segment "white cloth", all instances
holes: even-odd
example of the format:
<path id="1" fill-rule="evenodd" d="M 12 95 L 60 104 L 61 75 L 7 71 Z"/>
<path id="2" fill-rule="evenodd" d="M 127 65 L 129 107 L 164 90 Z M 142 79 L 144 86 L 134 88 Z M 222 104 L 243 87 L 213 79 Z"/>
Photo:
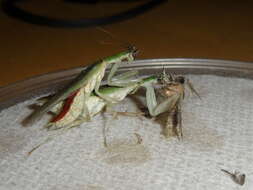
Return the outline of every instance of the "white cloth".
<path id="1" fill-rule="evenodd" d="M 19 122 L 31 111 L 26 107 L 35 100 L 30 100 L 2 111 L 0 115 L 0 190 L 16 190 L 20 189 L 29 190 L 79 190 L 83 189 L 94 190 L 106 190 L 110 189 L 121 190 L 152 190 L 156 189 L 163 190 L 171 189 L 184 190 L 198 190 L 213 189 L 218 190 L 253 189 L 253 100 L 253 84 L 252 80 L 202 75 L 197 76 L 188 76 L 201 96 L 203 100 L 187 95 L 183 105 L 183 129 L 184 137 L 181 142 L 174 138 L 166 140 L 160 134 L 161 130 L 159 124 L 146 118 L 142 119 L 121 116 L 109 123 L 108 140 L 111 149 L 106 150 L 103 145 L 102 131 L 105 121 L 101 115 L 96 116 L 93 120 L 56 137 L 36 150 L 28 157 L 27 153 L 34 147 L 45 140 L 49 135 L 55 133 L 40 129 L 48 120 L 48 115 L 34 126 L 23 128 Z M 219 169 L 226 169 L 230 171 L 237 170 L 246 174 L 246 183 L 242 186 L 237 185 Z M 133 100 L 127 99 L 117 106 L 118 111 L 136 111 Z M 135 145 L 137 140 L 134 133 L 138 133 L 142 139 L 142 144 Z"/>

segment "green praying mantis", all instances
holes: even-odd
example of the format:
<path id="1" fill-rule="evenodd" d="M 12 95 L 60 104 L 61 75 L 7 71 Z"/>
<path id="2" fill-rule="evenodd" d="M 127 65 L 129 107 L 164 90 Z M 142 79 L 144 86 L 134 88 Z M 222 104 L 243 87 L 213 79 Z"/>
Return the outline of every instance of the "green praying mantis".
<path id="1" fill-rule="evenodd" d="M 164 71 L 162 77 L 153 75 L 152 76 L 131 80 L 129 84 L 123 87 L 103 86 L 99 89 L 100 93 L 109 97 L 114 100 L 114 103 L 118 103 L 122 101 L 127 95 L 135 93 L 140 87 L 146 88 L 146 102 L 149 113 L 153 118 L 163 113 L 167 112 L 167 122 L 165 126 L 163 126 L 163 135 L 166 137 L 177 136 L 178 138 L 182 137 L 182 127 L 181 104 L 185 94 L 184 89 L 185 82 L 192 92 L 199 96 L 193 87 L 190 81 L 181 76 L 174 76 L 170 74 L 169 77 Z M 67 114 L 63 117 L 64 119 L 59 119 L 60 113 L 64 112 L 64 102 L 59 103 L 50 111 L 56 115 L 56 116 L 47 126 L 48 129 L 73 128 L 71 127 L 78 126 L 88 120 L 82 119 L 83 118 L 87 118 L 84 112 L 82 117 L 73 121 L 68 117 L 72 118 L 75 113 L 80 113 L 83 105 L 83 95 L 79 90 L 79 94 L 75 96 L 75 102 L 71 104 Z M 97 114 L 103 111 L 104 108 L 112 104 L 98 96 L 93 92 L 87 100 L 86 104 L 91 117 L 93 117 Z M 163 102 L 157 103 L 154 85 L 158 85 L 162 83 L 162 87 L 157 91 L 164 97 Z M 68 102 L 68 98 L 65 103 Z"/>
<path id="2" fill-rule="evenodd" d="M 109 107 L 120 102 L 125 99 L 127 95 L 135 93 L 139 88 L 149 84 L 157 83 L 157 76 L 150 76 L 140 79 L 134 80 L 130 80 L 129 84 L 123 87 L 111 86 L 103 86 L 99 89 L 99 93 L 113 100 L 113 102 L 109 102 L 94 93 L 92 93 L 84 102 L 84 95 L 83 91 L 78 91 L 74 96 L 70 96 L 65 102 L 61 102 L 54 106 L 50 111 L 51 112 L 56 115 L 46 127 L 49 129 L 72 128 L 72 127 L 81 125 L 83 123 L 88 121 L 87 116 L 87 112 L 82 112 L 82 108 L 84 104 L 86 105 L 90 116 L 93 117 L 104 110 L 104 108 Z M 66 104 L 69 108 L 66 113 Z"/>
<path id="3" fill-rule="evenodd" d="M 60 102 L 67 99 L 77 93 L 77 91 L 81 91 L 83 95 L 84 101 L 81 112 L 85 112 L 89 121 L 90 119 L 90 115 L 86 103 L 92 92 L 95 91 L 96 95 L 97 95 L 107 101 L 113 101 L 111 98 L 99 92 L 99 88 L 107 67 L 112 64 L 114 64 L 112 67 L 108 77 L 108 85 L 114 85 L 112 78 L 120 64 L 123 60 L 127 60 L 129 62 L 133 61 L 138 51 L 136 48 L 132 47 L 126 51 L 110 56 L 98 61 L 83 71 L 67 86 L 61 90 L 56 94 L 48 101 L 44 104 L 27 118 L 23 122 L 24 125 L 32 124 L 41 118 L 44 114 L 48 112 L 56 105 Z M 124 80 L 127 76 L 131 76 L 136 74 L 136 72 L 129 72 L 124 75 L 117 76 L 118 80 Z M 115 85 L 119 86 L 119 82 Z"/>
<path id="4" fill-rule="evenodd" d="M 167 75 L 164 69 L 161 76 L 156 75 L 140 78 L 131 79 L 131 77 L 136 75 L 137 71 L 126 72 L 116 76 L 114 76 L 123 59 L 129 62 L 133 61 L 137 51 L 135 48 L 131 48 L 131 49 L 103 59 L 83 71 L 67 86 L 54 95 L 38 109 L 28 117 L 28 123 L 32 123 L 41 118 L 45 113 L 52 112 L 55 116 L 46 126 L 49 130 L 62 129 L 69 129 L 73 127 L 78 126 L 85 122 L 89 121 L 97 114 L 101 112 L 106 108 L 118 103 L 125 99 L 126 95 L 133 94 L 140 88 L 143 87 L 146 89 L 146 102 L 149 115 L 155 117 L 163 113 L 168 113 L 167 122 L 164 128 L 164 133 L 165 137 L 173 136 L 182 137 L 181 103 L 184 97 L 184 90 L 185 78 L 179 76 Z M 101 83 L 105 73 L 105 69 L 112 64 L 112 66 L 107 79 L 107 85 L 101 86 Z M 157 101 L 155 85 L 163 85 L 158 91 L 164 98 L 162 102 L 158 103 Z M 186 83 L 192 92 L 199 96 L 188 79 Z M 32 149 L 28 154 L 29 155 L 40 146 L 53 138 L 49 137 L 45 142 Z"/>
<path id="5" fill-rule="evenodd" d="M 93 92 L 86 100 L 86 102 L 84 102 L 84 95 L 82 90 L 78 90 L 76 93 L 71 95 L 64 101 L 60 102 L 51 108 L 50 112 L 56 115 L 46 127 L 50 130 L 63 129 L 65 131 L 71 128 L 78 126 L 87 121 L 87 112 L 82 112 L 82 108 L 84 103 L 85 103 L 89 112 L 89 116 L 93 117 L 97 114 L 103 111 L 105 107 L 110 106 L 112 102 L 108 102 Z M 124 87 L 114 86 L 104 86 L 99 89 L 99 93 L 112 99 L 114 103 L 118 103 L 124 99 L 127 95 L 133 93 L 141 87 L 149 84 L 156 83 L 158 78 L 155 76 L 150 76 L 145 78 L 134 80 L 130 80 L 129 84 L 124 83 Z M 48 141 L 52 140 L 52 137 L 48 137 L 44 142 L 38 145 L 31 150 L 28 154 L 29 155 L 35 150 Z M 126 74 L 128 75 L 128 73 L 124 73 L 120 78 Z M 118 80 L 118 85 L 120 84 Z M 106 141 L 103 142 L 106 144 Z"/>
<path id="6" fill-rule="evenodd" d="M 152 76 L 144 78 L 131 79 L 131 77 L 138 73 L 135 71 L 131 71 L 115 76 L 114 76 L 122 60 L 132 61 L 138 51 L 134 48 L 132 48 L 127 51 L 102 59 L 104 60 L 99 61 L 86 70 L 81 72 L 75 80 L 68 86 L 56 94 L 45 103 L 29 117 L 30 123 L 41 117 L 45 113 L 50 112 L 55 115 L 46 127 L 50 129 L 70 128 L 91 120 L 91 118 L 102 111 L 105 107 L 109 107 L 122 101 L 127 95 L 135 93 L 140 87 L 144 87 L 146 90 L 146 102 L 148 111 L 151 116 L 155 117 L 163 113 L 168 112 L 168 117 L 166 126 L 164 128 L 164 133 L 165 137 L 174 136 L 182 137 L 181 103 L 184 97 L 185 82 L 192 92 L 199 96 L 189 80 L 185 80 L 185 78 L 180 76 L 167 75 L 164 69 L 162 76 Z M 101 86 L 101 82 L 104 76 L 106 67 L 111 64 L 113 64 L 107 79 L 107 86 Z M 159 89 L 159 93 L 164 97 L 163 101 L 159 103 L 157 101 L 154 84 L 155 86 L 157 83 L 163 86 Z"/>

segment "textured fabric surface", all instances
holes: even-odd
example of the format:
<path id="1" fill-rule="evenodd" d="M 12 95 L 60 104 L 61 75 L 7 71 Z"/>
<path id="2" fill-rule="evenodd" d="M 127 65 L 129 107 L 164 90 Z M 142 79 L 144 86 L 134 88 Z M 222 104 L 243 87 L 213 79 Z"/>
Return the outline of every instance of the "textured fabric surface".
<path id="1" fill-rule="evenodd" d="M 149 190 L 158 189 L 163 190 L 172 189 L 197 190 L 214 189 L 218 190 L 253 189 L 253 130 L 252 126 L 253 120 L 253 81 L 243 79 L 201 75 L 199 76 L 188 76 L 201 96 L 202 100 L 190 95 L 184 100 L 183 109 L 183 128 L 184 138 L 180 142 L 175 138 L 165 139 L 161 134 L 160 124 L 147 118 L 128 117 L 120 116 L 114 120 L 110 120 L 111 116 L 107 114 L 96 116 L 93 120 L 56 137 L 36 150 L 28 157 L 27 153 L 49 136 L 58 133 L 41 130 L 43 126 L 48 120 L 50 116 L 46 116 L 34 126 L 23 128 L 19 122 L 32 111 L 26 107 L 35 100 L 30 100 L 2 111 L 0 115 L 0 189 L 15 190 L 19 189 L 32 190 L 49 190 L 66 189 L 81 190 L 85 189 L 92 190 L 120 189 L 125 190 L 131 189 L 136 190 Z M 246 174 L 246 183 L 242 186 L 237 185 L 226 175 L 220 171 L 222 168 L 231 171 L 237 170 Z M 114 109 L 122 111 L 136 111 L 136 99 L 128 98 Z M 105 122 L 108 122 L 108 150 L 103 145 L 103 129 Z M 136 132 L 142 139 L 142 144 L 137 144 Z"/>

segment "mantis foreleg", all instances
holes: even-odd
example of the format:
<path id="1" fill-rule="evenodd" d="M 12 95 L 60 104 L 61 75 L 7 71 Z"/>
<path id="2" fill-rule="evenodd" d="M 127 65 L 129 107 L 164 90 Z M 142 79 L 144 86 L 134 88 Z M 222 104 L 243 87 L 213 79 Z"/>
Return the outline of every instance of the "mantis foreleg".
<path id="1" fill-rule="evenodd" d="M 130 84 L 130 83 L 129 79 L 133 76 L 136 76 L 138 73 L 138 71 L 131 71 L 120 74 L 116 76 L 114 76 L 116 72 L 120 65 L 120 63 L 115 63 L 112 67 L 108 76 L 107 81 L 107 82 L 109 86 L 113 86 L 124 87 Z"/>
<path id="2" fill-rule="evenodd" d="M 156 116 L 160 114 L 173 109 L 177 102 L 179 98 L 179 95 L 177 94 L 172 95 L 172 96 L 167 98 L 162 102 L 158 104 L 157 102 L 155 93 L 154 88 L 152 85 L 147 85 L 145 86 L 146 90 L 146 100 L 148 109 L 151 116 Z"/>

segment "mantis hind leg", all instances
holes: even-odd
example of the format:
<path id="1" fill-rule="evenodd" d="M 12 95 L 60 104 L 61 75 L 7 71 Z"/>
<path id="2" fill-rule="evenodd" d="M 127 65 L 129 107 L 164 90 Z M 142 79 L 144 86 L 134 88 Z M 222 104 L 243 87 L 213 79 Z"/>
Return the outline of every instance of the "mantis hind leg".
<path id="1" fill-rule="evenodd" d="M 107 106 L 106 108 L 106 112 L 110 114 L 112 114 L 114 119 L 117 119 L 120 114 L 120 116 L 133 117 L 139 117 L 137 118 L 142 119 L 142 117 L 144 114 L 145 113 L 140 111 L 138 112 L 126 112 L 128 111 L 124 112 L 116 111 L 111 108 L 111 106 Z"/>

